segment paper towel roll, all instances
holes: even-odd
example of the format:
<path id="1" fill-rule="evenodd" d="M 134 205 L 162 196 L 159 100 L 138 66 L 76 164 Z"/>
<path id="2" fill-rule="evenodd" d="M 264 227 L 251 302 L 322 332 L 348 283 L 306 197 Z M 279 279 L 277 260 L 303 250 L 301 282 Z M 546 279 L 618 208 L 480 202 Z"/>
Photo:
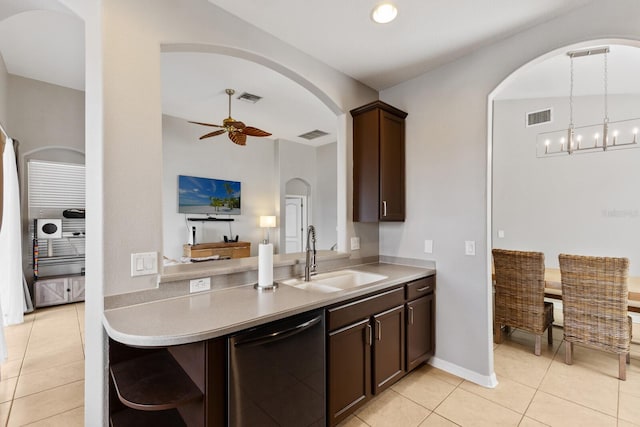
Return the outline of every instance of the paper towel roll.
<path id="1" fill-rule="evenodd" d="M 269 287 L 273 285 L 273 245 L 269 243 L 270 244 L 259 244 L 258 276 L 258 287 Z"/>

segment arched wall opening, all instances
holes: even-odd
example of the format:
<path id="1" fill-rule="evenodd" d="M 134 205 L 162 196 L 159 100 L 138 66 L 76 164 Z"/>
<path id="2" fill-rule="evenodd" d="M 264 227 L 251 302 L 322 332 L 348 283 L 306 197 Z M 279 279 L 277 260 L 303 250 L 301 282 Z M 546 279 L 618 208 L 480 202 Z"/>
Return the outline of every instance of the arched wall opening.
<path id="1" fill-rule="evenodd" d="M 500 94 L 532 68 L 572 51 L 603 46 L 621 46 L 639 48 L 639 40 L 610 38 L 590 40 L 557 48 L 526 63 L 506 77 L 488 96 L 487 113 L 487 236 L 488 284 L 492 283 L 492 248 L 537 251 L 545 253 L 546 268 L 557 269 L 557 253 L 561 252 L 588 255 L 613 256 L 633 256 L 630 246 L 604 241 L 616 232 L 629 234 L 635 205 L 624 201 L 629 192 L 618 178 L 631 171 L 638 160 L 640 150 L 581 153 L 550 158 L 536 151 L 534 134 L 550 130 L 568 129 L 569 120 L 568 105 L 570 78 L 569 59 L 566 68 L 557 78 L 566 81 L 566 93 L 556 96 L 545 96 L 508 100 L 500 99 Z M 602 76 L 593 93 L 574 97 L 576 121 L 602 123 L 604 106 Z M 617 93 L 609 96 L 611 121 L 640 117 L 640 110 L 634 107 L 640 98 L 640 94 L 635 88 L 627 94 Z M 534 111 L 541 105 L 550 106 L 554 116 L 553 123 L 544 128 L 525 129 L 525 112 Z M 614 162 L 618 172 L 609 175 L 610 188 L 605 194 L 597 184 L 601 180 L 598 176 L 602 171 L 612 167 Z M 529 195 L 521 200 L 512 194 L 516 186 Z M 630 212 L 631 217 L 625 218 L 612 217 L 608 212 Z M 493 302 L 489 291 L 489 325 L 493 323 Z M 579 198 L 579 193 L 589 194 L 596 203 L 589 203 Z M 596 73 L 603 74 L 602 59 L 598 59 Z M 513 181 L 505 184 L 509 171 L 513 174 Z M 519 148 L 507 149 L 506 138 L 511 138 L 510 146 Z M 546 223 L 550 236 L 540 230 Z M 551 223 L 565 229 L 553 231 Z M 526 160 L 516 160 L 517 155 L 528 156 Z M 561 305 L 556 303 L 556 313 L 561 314 Z M 598 236 L 601 230 L 606 232 L 608 236 Z M 538 175 L 543 167 L 545 176 Z M 609 73 L 609 80 L 617 77 Z M 493 351 L 490 362 L 493 366 Z M 518 119 L 517 127 L 513 122 Z"/>
<path id="2" fill-rule="evenodd" d="M 335 121 L 330 132 L 335 132 L 335 143 L 332 148 L 320 150 L 320 146 L 316 147 L 317 154 L 308 155 L 314 145 L 295 144 L 289 140 L 275 139 L 275 164 L 274 181 L 275 191 L 273 200 L 268 207 L 263 206 L 268 192 L 261 192 L 259 204 L 247 205 L 247 217 L 235 219 L 233 235 L 240 234 L 246 238 L 252 238 L 257 233 L 261 235 L 261 231 L 256 228 L 257 222 L 252 219 L 258 215 L 275 215 L 279 218 L 284 211 L 284 184 L 291 176 L 305 176 L 311 174 L 332 173 L 331 179 L 316 178 L 324 184 L 321 197 L 331 197 L 331 203 L 326 203 L 318 206 L 328 206 L 336 211 L 335 218 L 325 224 L 333 235 L 327 239 L 327 247 L 337 246 L 338 250 L 346 251 L 347 217 L 347 171 L 345 166 L 347 159 L 347 130 L 344 124 L 346 117 L 341 108 L 325 93 L 305 77 L 264 56 L 240 49 L 214 45 L 192 44 L 167 44 L 161 46 L 161 53 L 209 54 L 213 56 L 228 56 L 257 64 L 292 82 L 314 98 L 314 102 L 322 105 L 328 109 L 329 114 L 335 115 Z M 175 231 L 182 226 L 172 213 L 174 198 L 170 195 L 164 194 L 163 207 L 165 214 L 163 229 L 165 255 L 172 248 L 178 247 L 174 242 L 183 237 L 184 233 Z M 280 230 L 275 237 L 271 233 L 274 246 L 284 248 L 284 227 L 285 221 L 278 219 L 277 226 Z M 199 144 L 218 144 L 219 149 L 226 150 L 228 141 L 218 141 L 212 139 Z M 213 230 L 214 226 L 208 224 L 205 236 L 215 241 L 218 230 Z M 331 155 L 334 163 L 328 167 L 315 166 L 316 159 L 324 166 Z M 270 156 L 266 156 L 261 164 L 263 170 L 271 160 Z M 257 167 L 248 174 L 249 179 L 259 171 Z M 173 183 L 166 181 L 163 185 L 164 191 Z M 233 112 L 238 107 L 234 97 L 232 107 Z M 174 173 L 165 163 L 166 173 Z M 246 199 L 243 189 L 243 207 Z M 167 217 L 172 224 L 167 226 Z M 306 148 L 295 149 L 295 145 Z M 312 193 L 316 186 L 312 184 Z"/>

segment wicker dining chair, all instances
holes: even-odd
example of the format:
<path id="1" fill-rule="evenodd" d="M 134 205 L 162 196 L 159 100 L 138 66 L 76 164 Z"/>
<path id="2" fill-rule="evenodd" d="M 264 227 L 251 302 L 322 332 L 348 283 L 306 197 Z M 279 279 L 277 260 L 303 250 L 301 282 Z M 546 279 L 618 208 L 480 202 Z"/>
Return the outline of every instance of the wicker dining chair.
<path id="1" fill-rule="evenodd" d="M 544 254 L 540 252 L 531 252 L 497 249 L 493 249 L 493 253 L 495 280 L 494 339 L 496 343 L 502 342 L 502 326 L 518 328 L 536 334 L 535 355 L 539 356 L 541 351 L 541 337 L 546 329 L 548 333 L 548 344 L 553 344 L 552 326 L 553 320 L 553 304 L 544 301 L 545 273 Z"/>
<path id="2" fill-rule="evenodd" d="M 627 283 L 629 262 L 627 258 L 596 257 L 560 254 L 559 259 L 561 275 L 564 323 L 565 363 L 572 364 L 573 343 L 575 343 L 619 354 L 619 379 L 626 380 L 626 364 L 630 363 L 631 319 L 628 315 L 628 287 Z"/>

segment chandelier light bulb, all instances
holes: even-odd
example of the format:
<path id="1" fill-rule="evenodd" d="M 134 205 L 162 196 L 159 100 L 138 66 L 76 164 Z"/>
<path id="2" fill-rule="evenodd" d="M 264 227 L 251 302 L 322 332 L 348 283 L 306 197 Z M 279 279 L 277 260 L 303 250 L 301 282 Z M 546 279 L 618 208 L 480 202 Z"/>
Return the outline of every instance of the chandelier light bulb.
<path id="1" fill-rule="evenodd" d="M 398 12 L 396 7 L 390 3 L 381 3 L 372 10 L 371 17 L 374 22 L 384 24 L 388 23 L 392 21 L 396 18 Z"/>

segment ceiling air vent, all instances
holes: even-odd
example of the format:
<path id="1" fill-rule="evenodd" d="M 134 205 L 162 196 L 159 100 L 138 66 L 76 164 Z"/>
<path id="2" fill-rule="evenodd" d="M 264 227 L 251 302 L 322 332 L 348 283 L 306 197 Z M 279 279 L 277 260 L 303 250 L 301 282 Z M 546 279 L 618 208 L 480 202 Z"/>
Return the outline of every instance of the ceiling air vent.
<path id="1" fill-rule="evenodd" d="M 550 108 L 548 109 L 542 110 L 534 112 L 527 113 L 527 127 L 533 126 L 537 125 L 551 122 L 552 118 L 551 114 L 552 112 Z"/>
<path id="2" fill-rule="evenodd" d="M 299 135 L 298 136 L 305 139 L 310 140 L 318 138 L 323 136 L 328 135 L 328 133 L 317 129 L 312 131 Z"/>
<path id="3" fill-rule="evenodd" d="M 238 100 L 242 100 L 254 104 L 261 99 L 262 99 L 262 97 L 257 95 L 245 92 L 238 96 Z"/>

